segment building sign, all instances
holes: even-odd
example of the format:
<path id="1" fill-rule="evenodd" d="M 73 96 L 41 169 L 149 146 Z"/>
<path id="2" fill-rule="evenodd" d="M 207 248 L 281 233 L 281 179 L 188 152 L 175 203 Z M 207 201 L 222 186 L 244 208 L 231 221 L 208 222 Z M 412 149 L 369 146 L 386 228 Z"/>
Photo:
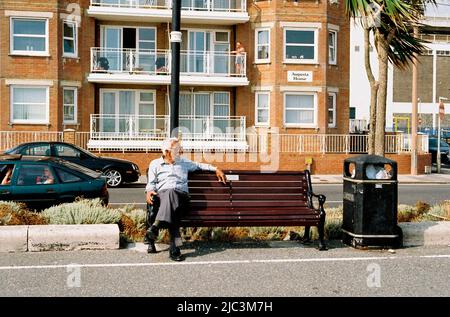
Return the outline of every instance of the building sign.
<path id="1" fill-rule="evenodd" d="M 312 82 L 313 78 L 313 76 L 312 71 L 288 71 L 288 82 Z"/>

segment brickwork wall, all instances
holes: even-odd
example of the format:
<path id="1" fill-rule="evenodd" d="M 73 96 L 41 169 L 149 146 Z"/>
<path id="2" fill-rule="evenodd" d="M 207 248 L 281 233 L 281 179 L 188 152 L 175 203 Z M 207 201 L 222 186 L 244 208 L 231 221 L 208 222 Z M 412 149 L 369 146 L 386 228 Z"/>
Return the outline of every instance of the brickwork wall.
<path id="1" fill-rule="evenodd" d="M 185 156 L 195 161 L 209 163 L 219 167 L 223 170 L 272 170 L 286 171 L 305 170 L 307 166 L 305 162 L 307 158 L 312 158 L 313 162 L 311 168 L 312 174 L 342 174 L 343 162 L 346 158 L 356 155 L 336 154 L 328 154 L 324 155 L 318 154 L 304 155 L 306 154 L 283 153 L 276 159 L 276 155 L 262 156 L 258 154 L 241 154 L 207 153 L 203 155 L 200 153 L 190 153 Z M 141 173 L 145 173 L 151 161 L 161 156 L 160 153 L 154 152 L 145 153 L 139 152 L 128 152 L 124 153 L 116 152 L 102 152 L 96 154 L 102 156 L 106 156 L 129 160 L 135 163 L 139 166 Z M 397 161 L 399 174 L 410 174 L 410 164 L 411 158 L 409 154 L 401 154 L 399 155 L 386 155 L 387 158 Z M 431 166 L 431 154 L 419 155 L 418 166 L 419 174 L 424 174 L 425 166 Z"/>

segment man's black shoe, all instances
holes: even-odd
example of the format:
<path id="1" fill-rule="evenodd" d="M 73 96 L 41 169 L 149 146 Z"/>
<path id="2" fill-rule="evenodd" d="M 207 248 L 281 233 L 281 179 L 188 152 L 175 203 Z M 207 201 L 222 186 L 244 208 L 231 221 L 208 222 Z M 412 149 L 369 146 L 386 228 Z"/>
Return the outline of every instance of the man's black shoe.
<path id="1" fill-rule="evenodd" d="M 172 247 L 169 251 L 169 256 L 171 260 L 180 262 L 185 260 L 185 258 L 181 253 L 180 249 L 177 247 L 173 248 Z"/>
<path id="2" fill-rule="evenodd" d="M 154 254 L 152 253 L 157 253 L 157 252 L 154 241 L 149 241 L 148 246 L 147 253 Z"/>
<path id="3" fill-rule="evenodd" d="M 144 237 L 143 243 L 148 245 L 150 242 L 147 236 L 147 234 L 145 234 Z"/>

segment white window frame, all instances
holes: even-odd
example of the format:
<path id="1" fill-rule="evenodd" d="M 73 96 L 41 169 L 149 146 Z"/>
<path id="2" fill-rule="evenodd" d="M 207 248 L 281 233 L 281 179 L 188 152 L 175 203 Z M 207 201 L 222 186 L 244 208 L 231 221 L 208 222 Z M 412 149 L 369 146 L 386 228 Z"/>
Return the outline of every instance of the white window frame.
<path id="1" fill-rule="evenodd" d="M 62 43 L 63 57 L 74 58 L 78 58 L 78 26 L 76 22 L 68 21 L 64 20 L 66 21 L 63 21 L 63 28 L 62 33 L 63 39 Z M 67 40 L 73 40 L 74 42 L 74 53 L 66 53 L 64 50 L 64 41 Z M 64 36 L 64 26 L 65 24 L 69 25 L 73 27 L 73 38 Z"/>
<path id="2" fill-rule="evenodd" d="M 259 92 L 255 92 L 255 126 L 261 126 L 266 127 L 270 125 L 270 100 L 271 94 L 270 96 L 270 91 L 257 91 Z M 268 115 L 267 122 L 259 122 L 258 119 L 258 110 L 261 109 L 266 109 L 264 108 L 260 108 L 258 102 L 259 98 L 259 95 L 267 95 L 268 101 L 268 105 L 267 109 L 268 111 Z"/>
<path id="3" fill-rule="evenodd" d="M 316 128 L 317 126 L 318 106 L 317 101 L 318 103 L 318 98 L 317 93 L 313 92 L 304 92 L 298 91 L 300 92 L 285 92 L 283 95 L 283 124 L 285 127 L 300 128 Z M 312 123 L 286 123 L 286 97 L 289 95 L 304 95 L 313 96 L 313 103 L 314 103 L 313 107 L 314 115 L 313 114 L 314 122 Z M 304 110 L 304 108 L 300 108 L 296 109 L 291 108 L 288 110 Z M 310 111 L 309 107 L 308 109 L 305 109 Z"/>
<path id="4" fill-rule="evenodd" d="M 45 86 L 37 85 L 36 86 L 30 85 L 11 85 L 10 88 L 10 122 L 13 124 L 49 124 L 49 92 L 50 88 L 49 86 Z M 39 88 L 46 89 L 46 118 L 43 120 L 28 120 L 14 119 L 14 102 L 13 98 L 14 96 L 13 92 L 14 88 L 31 89 L 35 88 Z M 42 104 L 40 103 L 35 103 L 38 104 Z"/>
<path id="5" fill-rule="evenodd" d="M 283 63 L 296 64 L 318 64 L 318 39 L 319 29 L 314 27 L 284 27 L 283 32 Z M 314 45 L 308 44 L 289 44 L 289 46 L 314 46 L 314 59 L 290 59 L 286 58 L 286 45 L 287 47 L 286 39 L 287 31 L 310 31 L 314 32 Z"/>
<path id="6" fill-rule="evenodd" d="M 338 39 L 338 32 L 337 30 L 329 29 L 328 31 L 328 35 L 333 34 L 334 36 L 334 47 L 331 46 L 331 44 L 329 40 L 328 42 L 328 61 L 330 65 L 337 65 L 337 57 Z M 332 48 L 334 48 L 334 56 L 331 55 L 330 52 Z"/>
<path id="7" fill-rule="evenodd" d="M 78 89 L 75 87 L 63 87 L 63 124 L 77 124 L 78 120 L 77 119 L 78 97 Z M 67 106 L 72 106 L 68 104 L 66 105 L 64 102 L 64 95 L 65 91 L 73 91 L 74 95 L 74 105 L 73 103 L 74 111 L 74 120 L 67 120 L 67 122 L 64 118 L 64 108 Z"/>
<path id="8" fill-rule="evenodd" d="M 37 56 L 49 56 L 49 18 L 40 18 L 34 17 L 30 18 L 26 17 L 14 16 L 10 18 L 10 54 L 13 55 Z M 14 20 L 42 21 L 45 21 L 45 36 L 39 35 L 14 35 Z M 45 51 L 34 51 L 14 50 L 14 37 L 28 37 L 45 38 Z"/>
<path id="9" fill-rule="evenodd" d="M 327 96 L 327 117 L 328 117 L 329 111 L 332 110 L 333 112 L 333 121 L 330 125 L 330 123 L 328 123 L 328 127 L 331 128 L 335 128 L 336 126 L 336 111 L 337 97 L 337 93 L 335 92 L 329 92 Z M 333 97 L 333 101 L 332 108 L 329 108 L 328 101 L 328 97 L 329 97 L 331 96 Z M 328 118 L 327 119 L 328 122 Z"/>
<path id="10" fill-rule="evenodd" d="M 157 123 L 156 121 L 157 117 L 156 112 L 157 107 L 156 90 L 148 89 L 120 89 L 102 88 L 99 89 L 100 99 L 100 115 L 104 114 L 103 111 L 104 105 L 104 101 L 103 94 L 106 92 L 112 92 L 116 93 L 115 98 L 115 115 L 117 116 L 116 121 L 116 127 L 119 121 L 119 116 L 118 112 L 119 108 L 119 98 L 120 100 L 119 93 L 121 91 L 132 91 L 135 93 L 134 108 L 134 115 L 139 117 L 139 111 L 140 97 L 140 93 L 153 93 L 153 102 L 154 124 L 155 128 Z M 150 102 L 142 102 L 145 103 L 150 104 Z M 100 125 L 100 126 L 102 130 L 102 125 Z"/>
<path id="11" fill-rule="evenodd" d="M 255 63 L 270 63 L 271 53 L 270 47 L 271 45 L 271 29 L 269 28 L 263 27 L 265 28 L 256 28 L 255 31 Z M 266 46 L 266 44 L 259 44 L 258 41 L 258 32 L 262 32 L 260 31 L 267 31 L 268 33 L 268 45 L 267 43 L 268 49 L 268 58 L 264 59 L 259 59 L 258 56 L 258 48 L 262 46 Z"/>

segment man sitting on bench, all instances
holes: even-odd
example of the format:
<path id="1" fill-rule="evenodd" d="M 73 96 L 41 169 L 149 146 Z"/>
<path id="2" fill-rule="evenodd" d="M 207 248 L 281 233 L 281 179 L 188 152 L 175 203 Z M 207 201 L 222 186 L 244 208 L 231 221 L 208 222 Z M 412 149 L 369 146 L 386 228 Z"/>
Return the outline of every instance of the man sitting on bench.
<path id="1" fill-rule="evenodd" d="M 185 158 L 181 158 L 182 151 L 179 142 L 178 138 L 171 138 L 164 141 L 162 147 L 163 156 L 152 161 L 149 166 L 148 175 L 148 182 L 146 188 L 146 200 L 148 204 L 153 205 L 153 210 L 158 209 L 156 215 L 154 222 L 149 229 L 146 234 L 149 241 L 148 253 L 156 253 L 154 242 L 157 239 L 160 228 L 168 228 L 170 236 L 170 245 L 169 254 L 171 260 L 183 262 L 184 258 L 181 254 L 179 247 L 181 240 L 179 228 L 179 221 L 181 217 L 181 213 L 188 207 L 189 200 L 188 185 L 188 173 L 199 170 L 215 172 L 219 181 L 226 183 L 226 178 L 223 172 L 218 168 L 208 164 L 194 162 Z"/>

